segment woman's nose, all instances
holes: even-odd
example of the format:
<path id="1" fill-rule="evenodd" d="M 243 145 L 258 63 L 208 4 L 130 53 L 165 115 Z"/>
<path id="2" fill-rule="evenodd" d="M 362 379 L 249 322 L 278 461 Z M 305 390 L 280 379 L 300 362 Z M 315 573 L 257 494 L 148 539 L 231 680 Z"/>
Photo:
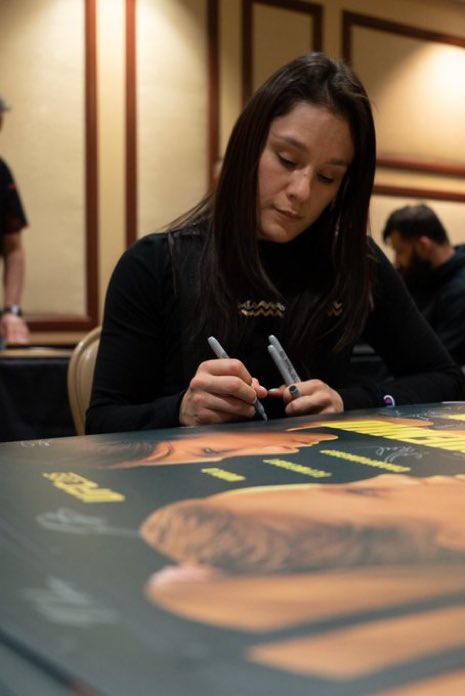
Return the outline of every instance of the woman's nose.
<path id="1" fill-rule="evenodd" d="M 311 177 L 309 173 L 301 170 L 297 170 L 292 173 L 292 177 L 288 187 L 288 191 L 289 195 L 301 201 L 305 201 L 309 198 L 311 190 Z"/>

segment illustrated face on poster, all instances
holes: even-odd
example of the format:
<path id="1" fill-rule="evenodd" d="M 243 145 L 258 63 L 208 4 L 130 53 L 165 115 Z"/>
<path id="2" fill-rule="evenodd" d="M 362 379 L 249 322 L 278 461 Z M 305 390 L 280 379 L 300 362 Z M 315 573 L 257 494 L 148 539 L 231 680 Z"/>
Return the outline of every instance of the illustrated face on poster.
<path id="1" fill-rule="evenodd" d="M 137 456 L 132 460 L 120 461 L 111 468 L 128 468 L 134 466 L 172 465 L 225 460 L 230 458 L 252 456 L 265 456 L 296 453 L 303 448 L 312 446 L 324 441 L 337 440 L 338 434 L 317 432 L 317 428 L 338 428 L 342 426 L 336 421 L 325 420 L 304 422 L 291 428 L 275 430 L 268 425 L 255 430 L 209 429 L 200 432 L 188 433 L 181 437 L 162 439 L 149 448 L 147 442 L 143 456 Z M 387 426 L 391 424 L 397 428 L 426 428 L 433 424 L 429 421 L 411 418 L 397 418 L 381 417 L 378 422 Z M 359 424 L 363 431 L 363 423 L 370 423 L 373 419 L 359 418 L 352 421 Z"/>
<path id="2" fill-rule="evenodd" d="M 341 439 L 341 431 L 374 437 L 378 440 L 376 448 L 371 448 L 371 455 L 386 451 L 382 457 L 384 461 L 403 456 L 422 459 L 425 446 L 457 452 L 465 452 L 465 430 L 463 422 L 451 418 L 447 428 L 437 429 L 432 421 L 425 418 L 405 418 L 385 414 L 368 417 L 348 417 L 344 419 L 302 420 L 287 427 L 282 424 L 259 424 L 255 427 L 243 427 L 235 429 L 232 425 L 221 428 L 177 429 L 173 436 L 167 429 L 158 440 L 148 437 L 108 440 L 95 443 L 84 440 L 76 445 L 73 455 L 74 462 L 78 450 L 86 466 L 108 469 L 128 469 L 136 467 L 152 467 L 226 461 L 243 457 L 262 457 L 295 454 L 321 443 Z M 351 451 L 347 459 L 356 462 Z M 421 449 L 416 449 L 411 446 L 421 445 Z"/>
<path id="3" fill-rule="evenodd" d="M 465 477 L 434 477 L 419 479 L 401 475 L 383 474 L 367 481 L 358 481 L 345 484 L 301 484 L 238 489 L 199 499 L 182 500 L 160 508 L 145 520 L 141 528 L 142 537 L 157 550 L 181 563 L 209 565 L 237 574 L 302 571 L 347 565 L 401 563 L 415 563 L 465 553 Z"/>
<path id="4" fill-rule="evenodd" d="M 177 439 L 160 441 L 156 445 L 152 452 L 145 457 L 143 461 L 123 463 L 122 468 L 133 464 L 151 466 L 173 464 L 181 464 L 201 462 L 218 461 L 233 457 L 260 456 L 295 453 L 303 447 L 309 447 L 323 441 L 338 439 L 335 434 L 278 431 L 268 430 L 248 431 L 209 431 Z"/>
<path id="5" fill-rule="evenodd" d="M 146 594 L 152 602 L 183 617 L 219 626 L 261 633 L 373 610 L 399 607 L 428 598 L 464 592 L 465 582 L 465 476 L 440 476 L 418 479 L 402 475 L 384 474 L 369 480 L 342 484 L 309 484 L 238 489 L 198 499 L 180 501 L 157 510 L 142 523 L 141 534 L 146 542 L 177 563 L 155 573 L 146 584 Z M 400 660 L 398 652 L 386 651 L 378 665 L 376 659 L 368 664 L 362 654 L 349 658 L 346 668 L 309 660 L 309 652 L 319 641 L 312 631 L 305 637 L 300 630 L 294 646 L 291 638 L 269 644 L 264 640 L 247 650 L 247 659 L 292 672 L 309 674 L 325 665 L 325 677 L 347 678 L 354 669 L 357 677 Z M 458 645 L 465 639 L 465 625 L 446 615 L 448 641 Z M 411 650 L 402 636 L 410 619 L 402 619 L 399 624 L 400 640 L 407 656 Z M 416 637 L 416 656 L 428 651 L 428 643 Z M 376 641 L 376 631 L 369 625 L 370 638 Z M 451 573 L 444 573 L 444 563 L 450 564 Z"/>

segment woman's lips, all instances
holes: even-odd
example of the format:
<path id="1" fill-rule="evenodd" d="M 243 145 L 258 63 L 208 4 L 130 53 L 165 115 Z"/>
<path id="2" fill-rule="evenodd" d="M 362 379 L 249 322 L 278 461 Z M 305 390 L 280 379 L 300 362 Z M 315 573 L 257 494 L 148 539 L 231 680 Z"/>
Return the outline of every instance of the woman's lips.
<path id="1" fill-rule="evenodd" d="M 290 210 L 286 210 L 275 207 L 275 211 L 280 215 L 286 218 L 293 221 L 297 221 L 302 219 L 302 216 L 295 212 Z"/>

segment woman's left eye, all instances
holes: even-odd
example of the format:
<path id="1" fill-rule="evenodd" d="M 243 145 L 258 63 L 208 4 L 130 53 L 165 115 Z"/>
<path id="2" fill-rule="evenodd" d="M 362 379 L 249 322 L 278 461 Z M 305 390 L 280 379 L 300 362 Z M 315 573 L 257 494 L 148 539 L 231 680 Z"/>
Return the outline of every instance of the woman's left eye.
<path id="1" fill-rule="evenodd" d="M 327 184 L 333 184 L 335 180 L 334 179 L 333 177 L 319 173 L 321 174 L 318 175 L 321 182 Z"/>

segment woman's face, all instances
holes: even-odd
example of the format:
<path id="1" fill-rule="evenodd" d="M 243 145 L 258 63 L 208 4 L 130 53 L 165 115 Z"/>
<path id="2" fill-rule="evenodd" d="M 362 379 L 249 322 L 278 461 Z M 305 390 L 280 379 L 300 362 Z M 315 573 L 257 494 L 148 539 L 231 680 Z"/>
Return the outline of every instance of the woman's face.
<path id="1" fill-rule="evenodd" d="M 258 238 L 279 243 L 291 242 L 310 225 L 316 221 L 331 201 L 335 198 L 347 170 L 354 156 L 354 147 L 348 123 L 344 118 L 321 107 L 301 101 L 287 114 L 272 121 L 265 146 L 259 162 L 258 177 Z"/>

